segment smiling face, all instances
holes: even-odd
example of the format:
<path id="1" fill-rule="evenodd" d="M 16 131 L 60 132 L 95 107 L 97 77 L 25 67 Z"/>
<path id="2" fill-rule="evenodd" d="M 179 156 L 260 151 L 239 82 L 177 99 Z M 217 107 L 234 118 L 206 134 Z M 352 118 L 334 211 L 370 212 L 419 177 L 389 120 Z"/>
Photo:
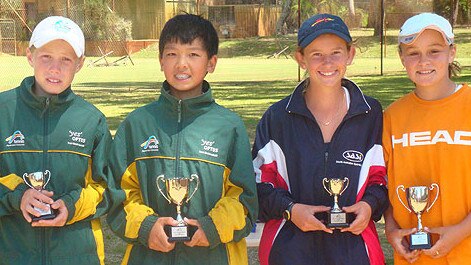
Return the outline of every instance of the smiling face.
<path id="1" fill-rule="evenodd" d="M 341 87 L 341 80 L 344 76 L 346 71 L 347 65 L 350 65 L 355 55 L 355 49 L 352 47 L 348 48 L 345 40 L 333 34 L 323 34 L 318 37 L 302 50 L 298 50 L 296 53 L 296 58 L 300 66 L 304 69 L 308 71 L 310 80 L 310 85 L 326 87 Z"/>
<path id="2" fill-rule="evenodd" d="M 195 97 L 202 93 L 202 84 L 206 74 L 214 72 L 217 61 L 217 57 L 215 55 L 209 58 L 206 50 L 202 42 L 198 37 L 190 43 L 186 44 L 182 44 L 179 42 L 170 42 L 166 44 L 160 57 L 160 61 L 161 69 L 164 73 L 166 79 L 170 86 L 170 93 L 174 96 L 180 99 L 183 99 Z"/>
<path id="3" fill-rule="evenodd" d="M 71 84 L 76 73 L 83 67 L 84 57 L 78 58 L 72 47 L 65 40 L 54 40 L 38 48 L 31 49 L 27 48 L 26 55 L 29 63 L 34 69 L 35 82 L 34 93 L 39 96 L 47 96 L 56 95 L 67 89 Z"/>
<path id="4" fill-rule="evenodd" d="M 450 81 L 449 72 L 449 66 L 454 60 L 456 53 L 456 49 L 454 45 L 451 46 L 446 43 L 441 33 L 435 30 L 427 29 L 418 36 L 413 43 L 408 45 L 402 44 L 400 46 L 400 55 L 401 61 L 405 68 L 409 77 L 415 84 L 418 89 L 425 88 L 440 89 L 438 88 L 446 87 Z"/>

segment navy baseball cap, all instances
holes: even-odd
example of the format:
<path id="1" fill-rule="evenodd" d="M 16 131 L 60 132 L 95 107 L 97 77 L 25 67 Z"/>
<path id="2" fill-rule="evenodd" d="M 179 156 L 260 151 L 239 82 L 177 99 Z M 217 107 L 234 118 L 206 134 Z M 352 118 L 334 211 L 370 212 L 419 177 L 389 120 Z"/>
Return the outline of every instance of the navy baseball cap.
<path id="1" fill-rule="evenodd" d="M 334 15 L 328 14 L 317 14 L 304 21 L 300 28 L 298 32 L 298 46 L 304 48 L 309 45 L 312 41 L 322 34 L 330 33 L 334 34 L 343 39 L 348 43 L 352 42 L 352 38 L 350 35 L 348 28 L 344 22 L 340 17 Z"/>

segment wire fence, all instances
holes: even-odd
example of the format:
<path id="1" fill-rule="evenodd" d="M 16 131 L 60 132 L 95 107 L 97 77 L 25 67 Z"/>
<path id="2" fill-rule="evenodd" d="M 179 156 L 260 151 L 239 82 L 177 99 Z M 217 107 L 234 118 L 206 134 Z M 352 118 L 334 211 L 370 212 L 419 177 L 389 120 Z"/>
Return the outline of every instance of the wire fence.
<path id="1" fill-rule="evenodd" d="M 77 22 L 83 30 L 87 41 L 87 56 L 126 56 L 156 42 L 166 21 L 175 15 L 183 12 L 199 14 L 212 22 L 222 40 L 258 37 L 273 37 L 277 41 L 282 35 L 295 34 L 300 22 L 316 13 L 326 12 L 338 15 L 344 19 L 351 29 L 364 31 L 360 35 L 359 47 L 365 57 L 382 58 L 389 52 L 395 52 L 395 48 L 388 48 L 387 43 L 395 45 L 395 35 L 398 28 L 408 17 L 421 12 L 430 12 L 434 9 L 432 0 L 413 0 L 399 1 L 385 0 L 384 31 L 381 31 L 380 18 L 381 8 L 377 5 L 378 1 L 368 0 L 355 1 L 354 13 L 349 10 L 347 0 L 335 0 L 329 1 L 315 0 L 311 1 L 299 0 L 302 9 L 297 13 L 297 5 L 293 0 L 291 8 L 287 13 L 283 11 L 285 1 L 275 0 L 255 1 L 229 0 L 222 1 L 214 0 L 93 0 L 0 0 L 0 53 L 23 55 L 34 26 L 45 17 L 52 15 L 60 15 L 68 17 Z M 470 34 L 466 30 L 470 25 L 470 12 L 468 7 L 468 15 L 461 12 L 456 27 L 464 30 L 462 42 L 471 42 Z M 288 50 L 282 51 L 287 45 L 279 45 L 273 55 L 286 54 Z M 372 47 L 380 43 L 384 45 L 380 49 Z M 384 39 L 379 38 L 380 32 L 384 33 Z M 465 58 L 471 57 L 470 53 L 464 53 Z M 471 64 L 469 60 L 465 60 L 465 65 Z M 278 24 L 283 17 L 285 22 Z M 240 50 L 234 53 L 240 54 Z"/>

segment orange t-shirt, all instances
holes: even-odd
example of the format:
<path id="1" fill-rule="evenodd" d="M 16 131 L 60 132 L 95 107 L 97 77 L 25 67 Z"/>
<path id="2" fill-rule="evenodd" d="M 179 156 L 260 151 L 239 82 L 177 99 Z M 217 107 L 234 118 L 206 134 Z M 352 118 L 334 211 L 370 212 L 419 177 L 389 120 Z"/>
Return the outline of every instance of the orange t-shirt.
<path id="1" fill-rule="evenodd" d="M 405 228 L 417 227 L 418 223 L 416 214 L 411 213 L 399 202 L 396 190 L 399 185 L 406 187 L 415 186 L 429 186 L 433 183 L 438 184 L 440 190 L 437 201 L 431 208 L 429 212 L 424 212 L 422 216 L 422 225 L 428 227 L 448 226 L 460 223 L 471 211 L 471 88 L 465 84 L 458 91 L 446 98 L 434 101 L 426 101 L 419 98 L 412 92 L 406 95 L 389 106 L 384 113 L 384 121 L 383 142 L 385 158 L 388 174 L 389 199 L 393 208 L 394 217 L 400 227 Z M 458 265 L 471 264 L 471 237 L 468 237 L 455 247 L 447 256 L 440 259 L 433 259 L 425 255 L 421 255 L 418 261 L 413 264 L 425 264 L 430 265 L 437 264 Z M 394 265 L 409 264 L 402 258 L 395 254 Z M 430 203 L 435 197 L 436 189 L 430 191 Z M 407 205 L 404 192 L 400 191 L 401 198 Z M 438 239 L 432 234 L 433 241 Z"/>

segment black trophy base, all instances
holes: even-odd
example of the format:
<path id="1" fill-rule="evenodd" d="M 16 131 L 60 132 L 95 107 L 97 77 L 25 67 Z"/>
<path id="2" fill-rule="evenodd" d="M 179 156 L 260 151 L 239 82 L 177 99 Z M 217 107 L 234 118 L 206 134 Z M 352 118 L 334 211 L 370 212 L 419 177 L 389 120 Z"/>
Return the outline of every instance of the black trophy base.
<path id="1" fill-rule="evenodd" d="M 334 229 L 340 229 L 349 227 L 350 225 L 354 220 L 356 216 L 352 213 L 341 212 L 335 213 L 337 212 L 321 212 L 315 214 L 315 217 L 321 221 L 325 224 L 327 228 Z"/>
<path id="2" fill-rule="evenodd" d="M 190 241 L 191 239 L 190 235 L 189 228 L 188 226 L 172 226 L 166 225 L 165 227 L 165 231 L 168 237 L 168 242 L 183 242 Z"/>
<path id="3" fill-rule="evenodd" d="M 325 224 L 327 228 L 336 229 L 346 228 L 350 225 L 347 220 L 347 213 L 343 212 L 333 213 L 335 212 L 328 212 L 326 216 L 327 216 L 326 222 Z"/>
<path id="4" fill-rule="evenodd" d="M 431 238 L 430 234 L 425 232 L 417 232 L 419 233 L 411 234 L 409 238 L 410 242 L 410 244 L 409 249 L 412 250 L 425 249 L 429 249 L 432 247 Z"/>
<path id="5" fill-rule="evenodd" d="M 39 216 L 40 217 L 32 216 L 32 221 L 35 222 L 41 220 L 50 220 L 56 218 L 56 215 L 54 211 L 52 213 Z"/>

